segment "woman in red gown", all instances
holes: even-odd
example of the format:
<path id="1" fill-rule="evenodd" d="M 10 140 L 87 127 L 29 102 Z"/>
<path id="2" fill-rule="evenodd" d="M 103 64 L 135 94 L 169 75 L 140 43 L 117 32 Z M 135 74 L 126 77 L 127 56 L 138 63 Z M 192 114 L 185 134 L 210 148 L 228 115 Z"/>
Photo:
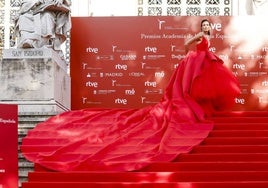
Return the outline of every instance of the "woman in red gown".
<path id="1" fill-rule="evenodd" d="M 228 109 L 233 105 L 234 99 L 240 92 L 239 85 L 236 79 L 228 69 L 223 65 L 223 61 L 208 50 L 209 44 L 210 24 L 208 20 L 201 21 L 201 32 L 196 35 L 185 43 L 186 48 L 193 43 L 196 43 L 196 51 L 189 51 L 176 70 L 173 74 L 163 96 L 161 101 L 157 104 L 153 106 L 149 106 L 139 109 L 87 109 L 65 112 L 56 116 L 52 117 L 46 121 L 38 124 L 33 130 L 29 131 L 27 136 L 23 140 L 21 148 L 23 155 L 29 160 L 51 170 L 62 171 L 75 171 L 106 170 L 131 171 L 140 169 L 154 162 L 171 161 L 175 159 L 179 154 L 189 152 L 195 146 L 199 144 L 206 138 L 213 127 L 213 122 L 208 121 L 204 118 L 210 115 L 215 111 Z"/>

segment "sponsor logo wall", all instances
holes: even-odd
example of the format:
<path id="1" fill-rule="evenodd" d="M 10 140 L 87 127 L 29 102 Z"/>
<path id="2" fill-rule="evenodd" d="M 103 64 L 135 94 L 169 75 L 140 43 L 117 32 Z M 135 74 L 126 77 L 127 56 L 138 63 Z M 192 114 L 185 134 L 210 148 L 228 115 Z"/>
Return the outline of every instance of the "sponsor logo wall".
<path id="1" fill-rule="evenodd" d="M 18 138 L 17 134 L 18 126 L 18 118 L 17 105 L 14 105 L 0 104 L 0 159 L 0 188 L 14 188 L 18 187 Z"/>
<path id="2" fill-rule="evenodd" d="M 168 16 L 163 16 L 159 17 L 153 16 L 151 17 L 72 17 L 71 48 L 71 62 L 70 66 L 72 94 L 71 101 L 73 110 L 87 108 L 140 108 L 148 105 L 152 105 L 160 101 L 170 77 L 180 62 L 185 56 L 183 41 L 200 31 L 200 21 L 205 17 L 189 16 L 180 16 L 176 17 Z M 240 96 L 235 101 L 234 110 L 268 110 L 268 64 L 267 60 L 268 44 L 268 38 L 265 33 L 268 33 L 268 30 L 260 17 L 228 17 L 220 16 L 218 17 L 209 17 L 212 23 L 211 44 L 210 50 L 215 53 L 224 60 L 225 64 L 238 78 L 241 84 L 242 92 Z"/>

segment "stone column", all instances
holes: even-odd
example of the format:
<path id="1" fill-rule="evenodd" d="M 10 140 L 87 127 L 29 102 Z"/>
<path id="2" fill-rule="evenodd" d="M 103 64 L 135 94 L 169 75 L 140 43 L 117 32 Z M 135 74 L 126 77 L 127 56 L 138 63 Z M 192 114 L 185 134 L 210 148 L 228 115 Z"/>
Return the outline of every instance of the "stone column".
<path id="1" fill-rule="evenodd" d="M 27 49 L 5 49 L 3 52 L 3 58 L 0 67 L 0 103 L 9 103 L 18 104 L 19 109 L 19 113 L 50 113 L 54 114 L 70 110 L 70 77 L 68 73 L 68 68 L 64 60 L 53 50 L 48 48 L 36 49 L 31 48 Z"/>

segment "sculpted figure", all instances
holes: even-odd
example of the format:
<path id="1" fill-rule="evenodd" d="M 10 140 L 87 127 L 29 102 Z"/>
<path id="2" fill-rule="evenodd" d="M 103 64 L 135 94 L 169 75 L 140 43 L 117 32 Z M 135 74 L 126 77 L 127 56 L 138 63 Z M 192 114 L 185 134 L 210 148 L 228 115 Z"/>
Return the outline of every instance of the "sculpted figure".
<path id="1" fill-rule="evenodd" d="M 246 6 L 246 11 L 247 15 L 267 15 L 268 13 L 268 0 L 246 0 L 246 1 L 245 4 L 246 2 L 245 8 Z"/>
<path id="2" fill-rule="evenodd" d="M 70 9 L 71 4 L 70 0 L 22 0 L 21 8 L 18 17 L 15 22 L 16 33 L 18 38 L 18 48 L 35 48 L 48 47 L 52 48 L 57 51 L 61 49 L 61 44 L 65 41 L 67 36 L 67 32 L 71 30 Z"/>

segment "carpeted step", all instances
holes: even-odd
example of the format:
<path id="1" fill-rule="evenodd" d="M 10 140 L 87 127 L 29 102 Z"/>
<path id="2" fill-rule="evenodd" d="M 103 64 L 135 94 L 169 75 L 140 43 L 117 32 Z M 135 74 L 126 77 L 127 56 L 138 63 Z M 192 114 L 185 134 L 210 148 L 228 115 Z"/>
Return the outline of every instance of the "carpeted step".
<path id="1" fill-rule="evenodd" d="M 202 144 L 207 145 L 268 145 L 268 137 L 207 137 L 202 143 Z"/>
<path id="2" fill-rule="evenodd" d="M 247 154 L 251 153 L 251 154 L 255 153 L 259 154 L 263 153 L 264 154 L 268 154 L 268 145 L 235 145 L 228 143 L 230 144 L 222 145 L 217 145 L 214 143 L 215 144 L 207 145 L 201 145 L 194 147 L 194 149 L 190 152 L 193 153 L 202 154 L 206 153 L 210 154 L 208 153 L 221 154 L 219 155 L 231 153 L 232 154 L 240 153 L 241 154 Z M 33 152 L 34 150 L 32 145 L 31 149 L 31 153 L 28 154 L 28 156 L 35 156 L 39 154 L 37 152 Z M 49 146 L 43 146 L 43 148 L 48 147 L 45 149 L 47 152 L 52 151 L 53 151 L 54 148 Z M 83 153 L 79 153 L 80 156 L 85 155 L 89 155 L 91 154 L 87 151 L 83 151 L 85 152 Z M 78 155 L 78 153 L 72 152 L 74 153 L 69 153 L 65 155 L 67 156 Z M 124 147 L 126 150 L 131 151 L 131 149 L 135 149 L 133 147 L 133 145 L 130 149 L 130 147 Z M 117 151 L 117 155 L 120 155 L 120 150 L 118 153 Z M 38 150 L 37 146 L 36 148 L 35 146 L 35 150 Z M 84 153 L 86 152 L 88 152 L 89 153 Z M 116 155 L 115 152 L 114 155 Z"/>
<path id="3" fill-rule="evenodd" d="M 205 144 L 194 147 L 194 149 L 190 152 L 193 153 L 268 153 L 268 145 L 237 145 L 233 144 L 225 145 L 224 144 L 220 145 L 208 145 Z"/>
<path id="4" fill-rule="evenodd" d="M 182 162 L 178 161 L 180 162 L 174 162 L 172 163 L 168 162 L 164 162 L 154 163 L 141 169 L 140 171 L 157 172 L 164 172 L 185 171 L 205 171 L 203 170 L 210 171 L 268 171 L 268 161 L 263 161 L 237 162 L 216 162 L 218 161 L 212 162 L 202 162 L 204 161 L 198 162 Z"/>
<path id="5" fill-rule="evenodd" d="M 209 171 L 210 170 L 214 170 L 219 171 L 223 170 L 232 171 L 232 170 L 237 171 L 241 170 L 252 171 L 250 170 L 268 171 L 268 162 L 266 161 L 261 161 L 231 162 L 221 162 L 223 161 L 217 162 L 218 161 L 212 162 L 204 162 L 202 161 L 200 162 L 157 162 L 150 165 L 140 170 L 140 171 L 159 172 L 171 172 L 181 170 L 199 171 L 203 171 L 205 169 Z M 34 167 L 34 171 L 37 172 L 53 172 L 50 170 L 46 169 L 43 167 L 35 163 Z"/>
<path id="6" fill-rule="evenodd" d="M 222 162 L 227 161 L 232 162 L 236 162 L 243 161 L 241 162 L 262 161 L 268 161 L 268 153 L 190 153 L 188 154 L 183 154 L 179 155 L 175 161 L 188 162 L 195 162 L 193 161 L 199 162 L 203 161 L 204 162 L 210 162 L 208 161 L 215 162 L 215 161 Z"/>
<path id="7" fill-rule="evenodd" d="M 178 155 L 174 161 L 191 162 L 196 161 L 200 162 L 201 161 L 206 162 L 211 161 L 215 162 L 216 161 L 223 161 L 221 162 L 230 161 L 236 162 L 241 161 L 268 161 L 268 153 L 252 153 L 248 152 L 240 153 L 235 152 L 233 153 L 220 152 L 218 153 L 211 153 L 207 152 L 201 153 L 191 153 Z M 66 160 L 70 159 L 70 160 L 74 158 L 75 156 L 80 155 L 80 159 L 87 158 L 88 154 L 69 153 L 65 153 L 67 154 L 61 155 L 61 157 L 66 159 Z M 107 153 L 107 156 L 111 156 L 114 157 L 122 155 L 120 154 L 114 154 L 108 155 Z M 116 163 L 121 164 L 125 162 L 126 161 L 119 161 Z M 44 163 L 45 161 L 48 165 L 51 162 L 43 160 Z M 33 155 L 37 155 L 37 153 L 32 153 L 28 156 Z M 127 160 L 130 162 L 135 162 L 133 161 Z"/>
<path id="8" fill-rule="evenodd" d="M 258 130 L 262 130 L 267 131 L 268 129 L 268 122 L 265 122 L 261 123 L 257 122 L 259 120 L 255 120 L 256 122 L 254 123 L 242 123 L 240 122 L 236 123 L 230 122 L 232 123 L 215 123 L 214 126 L 213 130 L 243 130 L 241 131 L 248 130 L 254 130 L 254 131 Z"/>
<path id="9" fill-rule="evenodd" d="M 250 182 L 246 181 L 242 182 L 237 182 L 233 181 L 235 182 L 177 182 L 161 183 L 139 182 L 90 182 L 92 183 L 86 182 L 81 182 L 83 183 L 75 182 L 45 182 L 39 183 L 41 182 L 35 182 L 23 183 L 23 188 L 267 188 L 268 184 L 268 182 L 266 181 L 258 181 Z"/>
<path id="10" fill-rule="evenodd" d="M 156 182 L 160 183 L 177 182 L 205 182 L 236 181 L 267 181 L 268 171 L 187 171 L 165 172 L 130 172 L 132 173 L 124 172 L 104 172 L 99 171 L 95 172 L 41 172 L 29 173 L 28 177 L 30 182 Z"/>
<path id="11" fill-rule="evenodd" d="M 210 132 L 209 137 L 268 137 L 268 130 L 215 130 L 215 129 Z"/>
<path id="12" fill-rule="evenodd" d="M 268 171 L 268 161 L 247 161 L 243 162 L 239 161 L 238 162 L 230 161 L 232 162 L 227 161 L 223 162 L 223 161 L 206 162 L 202 161 L 198 162 L 183 162 L 180 161 L 176 162 L 156 162 L 139 170 L 139 171 L 144 172 L 166 172 L 187 171 L 204 171 L 204 169 L 207 171 L 240 171 L 238 170 L 247 171 Z M 46 169 L 43 167 L 35 163 L 34 167 L 34 171 L 37 172 L 53 172 L 50 170 Z"/>
<path id="13" fill-rule="evenodd" d="M 268 117 L 267 116 L 265 117 L 213 117 L 208 120 L 211 120 L 216 123 L 266 123 L 268 121 Z M 258 119 L 258 121 L 255 120 Z"/>
<path id="14" fill-rule="evenodd" d="M 226 118 L 235 117 L 252 117 L 256 118 L 263 117 L 268 117 L 268 111 L 218 111 L 213 114 L 214 117 L 228 117 Z"/>

